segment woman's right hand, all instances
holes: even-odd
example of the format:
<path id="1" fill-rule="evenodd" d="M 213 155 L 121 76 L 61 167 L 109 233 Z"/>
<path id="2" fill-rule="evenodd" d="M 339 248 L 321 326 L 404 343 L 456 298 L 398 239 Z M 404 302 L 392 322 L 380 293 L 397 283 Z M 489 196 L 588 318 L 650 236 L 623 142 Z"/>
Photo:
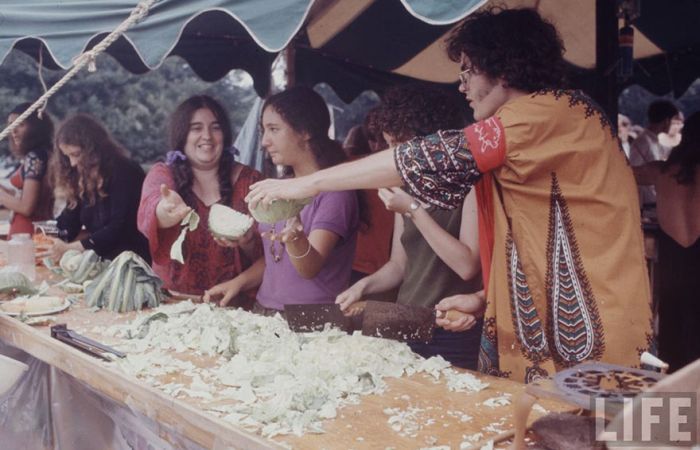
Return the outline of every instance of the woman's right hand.
<path id="1" fill-rule="evenodd" d="M 341 293 L 336 297 L 335 303 L 339 305 L 341 311 L 345 311 L 348 308 L 354 303 L 358 301 L 362 298 L 363 292 L 364 290 L 359 281 L 349 288 Z"/>
<path id="2" fill-rule="evenodd" d="M 240 288 L 237 278 L 216 285 L 205 291 L 202 298 L 205 303 L 209 303 L 218 299 L 219 306 L 224 307 L 236 296 L 240 293 Z"/>
<path id="3" fill-rule="evenodd" d="M 192 208 L 188 206 L 177 192 L 169 188 L 163 183 L 160 188 L 161 194 L 161 199 L 157 205 L 156 210 L 156 215 L 159 228 L 169 228 L 178 224 L 183 220 L 186 215 L 190 212 Z"/>

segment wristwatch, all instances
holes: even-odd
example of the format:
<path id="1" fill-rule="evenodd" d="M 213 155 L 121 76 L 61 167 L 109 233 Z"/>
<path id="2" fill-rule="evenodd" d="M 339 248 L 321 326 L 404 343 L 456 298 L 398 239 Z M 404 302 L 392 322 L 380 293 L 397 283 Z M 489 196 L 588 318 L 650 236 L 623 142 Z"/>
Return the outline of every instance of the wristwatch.
<path id="1" fill-rule="evenodd" d="M 407 211 L 404 212 L 403 215 L 408 218 L 413 218 L 413 213 L 419 209 L 420 207 L 419 203 L 415 200 L 412 200 Z"/>

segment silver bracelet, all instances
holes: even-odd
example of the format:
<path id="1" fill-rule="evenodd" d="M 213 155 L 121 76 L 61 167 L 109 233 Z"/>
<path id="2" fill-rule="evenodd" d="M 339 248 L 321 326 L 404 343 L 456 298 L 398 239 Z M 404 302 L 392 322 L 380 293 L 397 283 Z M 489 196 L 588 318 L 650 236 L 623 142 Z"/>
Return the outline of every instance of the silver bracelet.
<path id="1" fill-rule="evenodd" d="M 290 258 L 297 259 L 301 259 L 305 257 L 310 253 L 312 245 L 311 244 L 309 240 L 307 240 L 308 244 L 308 248 L 307 249 L 303 254 L 298 256 L 294 255 L 289 252 L 289 247 L 286 247 L 287 253 L 288 254 Z"/>

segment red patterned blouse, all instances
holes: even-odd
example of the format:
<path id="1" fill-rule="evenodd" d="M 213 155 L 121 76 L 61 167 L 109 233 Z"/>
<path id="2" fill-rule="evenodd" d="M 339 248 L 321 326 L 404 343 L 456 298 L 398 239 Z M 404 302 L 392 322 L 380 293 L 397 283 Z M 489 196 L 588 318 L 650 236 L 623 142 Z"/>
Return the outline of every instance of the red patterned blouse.
<path id="1" fill-rule="evenodd" d="M 175 183 L 170 169 L 163 163 L 157 163 L 149 171 L 144 182 L 137 220 L 139 230 L 147 237 L 153 262 L 153 270 L 164 280 L 164 287 L 176 291 L 189 294 L 200 295 L 206 290 L 217 284 L 231 279 L 247 268 L 262 255 L 262 244 L 259 234 L 256 238 L 254 254 L 249 257 L 238 248 L 226 248 L 217 244 L 208 230 L 207 223 L 210 208 L 197 198 L 194 208 L 200 218 L 200 226 L 194 231 L 188 233 L 183 246 L 184 265 L 170 259 L 170 249 L 180 231 L 180 227 L 176 226 L 166 229 L 158 229 L 155 211 L 160 198 L 160 185 L 164 184 L 175 190 Z M 230 206 L 240 212 L 250 214 L 244 199 L 249 190 L 249 186 L 262 178 L 260 173 L 243 165 L 243 169 L 235 182 Z M 249 296 L 254 299 L 255 292 L 249 292 Z"/>

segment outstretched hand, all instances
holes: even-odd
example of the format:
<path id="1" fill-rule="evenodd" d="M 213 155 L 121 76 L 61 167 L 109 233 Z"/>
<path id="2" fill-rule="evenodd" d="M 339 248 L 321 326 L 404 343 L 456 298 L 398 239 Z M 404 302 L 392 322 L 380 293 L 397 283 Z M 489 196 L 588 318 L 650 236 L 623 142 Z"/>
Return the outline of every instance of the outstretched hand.
<path id="1" fill-rule="evenodd" d="M 169 228 L 178 224 L 183 220 L 186 215 L 193 209 L 186 204 L 180 195 L 175 191 L 162 184 L 160 187 L 161 199 L 157 205 L 156 210 L 156 215 L 158 222 L 159 228 Z"/>
<path id="2" fill-rule="evenodd" d="M 286 243 L 298 239 L 304 232 L 303 225 L 299 216 L 298 215 L 286 221 L 285 226 L 280 232 L 274 232 L 270 231 L 262 233 L 261 236 L 265 239 Z"/>
<path id="3" fill-rule="evenodd" d="M 268 179 L 260 181 L 251 185 L 250 191 L 244 200 L 249 204 L 249 209 L 254 209 L 260 203 L 264 209 L 277 199 L 285 199 L 289 200 L 302 199 L 315 196 L 319 192 L 313 185 L 312 181 L 307 177 L 300 177 L 298 178 L 280 180 L 274 179 Z"/>

